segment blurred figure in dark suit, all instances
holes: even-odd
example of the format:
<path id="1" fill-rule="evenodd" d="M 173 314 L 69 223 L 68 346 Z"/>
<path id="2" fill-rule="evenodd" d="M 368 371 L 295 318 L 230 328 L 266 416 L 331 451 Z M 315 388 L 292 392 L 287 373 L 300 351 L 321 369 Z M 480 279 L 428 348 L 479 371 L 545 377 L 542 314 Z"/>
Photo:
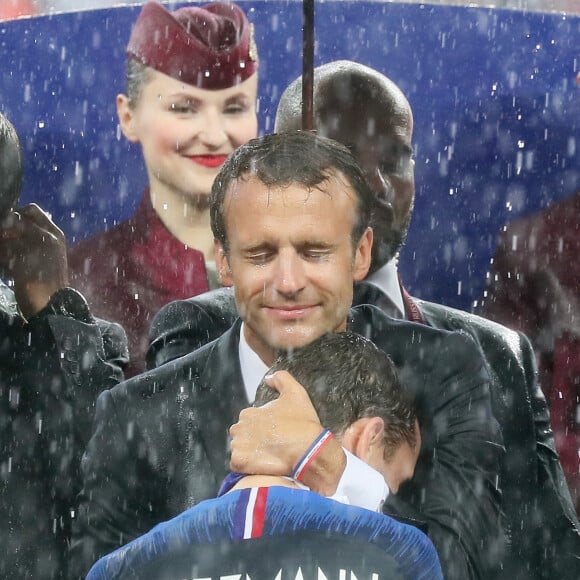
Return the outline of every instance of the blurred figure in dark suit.
<path id="1" fill-rule="evenodd" d="M 577 510 L 580 509 L 580 246 L 580 191 L 536 213 L 513 221 L 505 226 L 500 235 L 482 306 L 482 315 L 526 334 L 532 342 L 539 366 L 539 380 L 548 401 L 557 448 Z"/>
<path id="2" fill-rule="evenodd" d="M 0 539 L 4 552 L 0 558 L 0 576 L 4 578 L 64 578 L 66 548 L 70 535 L 71 519 L 75 516 L 80 464 L 98 393 L 122 380 L 122 369 L 128 358 L 126 338 L 121 326 L 94 319 L 82 294 L 69 287 L 64 234 L 36 204 L 15 209 L 22 179 L 22 161 L 18 137 L 14 128 L 4 116 L 0 114 L 0 208 L 2 215 L 0 234 L 0 271 L 6 283 L 0 281 Z"/>

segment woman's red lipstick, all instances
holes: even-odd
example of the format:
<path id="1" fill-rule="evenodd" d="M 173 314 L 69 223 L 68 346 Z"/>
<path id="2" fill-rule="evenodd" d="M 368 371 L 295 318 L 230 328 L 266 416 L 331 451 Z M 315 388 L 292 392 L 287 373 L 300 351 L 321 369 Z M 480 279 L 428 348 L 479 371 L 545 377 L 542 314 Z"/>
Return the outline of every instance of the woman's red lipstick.
<path id="1" fill-rule="evenodd" d="M 220 167 L 224 163 L 227 158 L 227 155 L 196 155 L 189 158 L 196 163 L 209 168 L 215 168 Z"/>

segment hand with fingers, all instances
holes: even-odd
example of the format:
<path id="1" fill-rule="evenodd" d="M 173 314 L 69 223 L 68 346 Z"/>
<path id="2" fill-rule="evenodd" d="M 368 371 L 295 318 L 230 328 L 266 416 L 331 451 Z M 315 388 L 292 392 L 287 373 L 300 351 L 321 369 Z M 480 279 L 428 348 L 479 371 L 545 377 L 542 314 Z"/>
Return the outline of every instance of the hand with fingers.
<path id="1" fill-rule="evenodd" d="M 0 270 L 4 276 L 14 281 L 14 293 L 23 316 L 28 319 L 45 307 L 54 293 L 68 284 L 68 273 L 66 253 L 66 242 L 64 234 L 45 212 L 37 204 L 29 204 L 8 213 L 0 227 Z"/>
<path id="2" fill-rule="evenodd" d="M 305 389 L 287 371 L 279 371 L 266 378 L 267 385 L 278 391 L 280 396 L 275 400 L 262 406 L 244 409 L 240 414 L 238 422 L 230 428 L 231 442 L 231 455 L 230 468 L 237 473 L 288 476 L 308 448 L 324 429 Z M 332 495 L 335 491 L 346 464 L 346 457 L 339 443 L 332 439 L 317 456 L 304 474 L 302 481 L 311 489 L 323 495 Z"/>

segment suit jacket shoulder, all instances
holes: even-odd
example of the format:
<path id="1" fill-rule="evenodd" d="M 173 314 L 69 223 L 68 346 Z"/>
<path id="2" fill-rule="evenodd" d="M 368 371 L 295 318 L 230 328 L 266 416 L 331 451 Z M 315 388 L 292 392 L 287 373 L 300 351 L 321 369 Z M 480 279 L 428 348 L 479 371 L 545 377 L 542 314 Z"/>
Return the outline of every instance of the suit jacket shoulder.
<path id="1" fill-rule="evenodd" d="M 154 368 L 174 359 L 187 354 L 216 339 L 229 329 L 238 317 L 232 288 L 221 288 L 201 294 L 189 299 L 171 302 L 165 306 L 157 313 L 152 322 L 149 335 L 149 348 L 147 354 L 147 368 Z"/>
<path id="2" fill-rule="evenodd" d="M 462 331 L 472 336 L 481 347 L 491 368 L 492 373 L 498 373 L 502 382 L 508 381 L 513 383 L 514 373 L 521 375 L 528 384 L 535 383 L 536 369 L 532 354 L 532 349 L 529 341 L 525 335 L 480 316 L 445 306 L 421 300 L 414 299 L 424 317 L 425 323 L 433 327 L 454 331 Z M 530 395 L 523 394 L 525 399 L 530 400 Z M 503 369 L 501 365 L 507 365 Z"/>
<path id="3" fill-rule="evenodd" d="M 504 496 L 505 524 L 510 540 L 511 560 L 507 561 L 502 578 L 575 578 L 580 576 L 580 527 L 556 449 L 546 400 L 537 379 L 535 356 L 530 343 L 525 335 L 479 316 L 429 302 L 416 300 L 426 323 L 438 328 L 453 330 L 460 329 L 470 334 L 480 344 L 489 366 L 492 379 L 492 397 L 493 411 L 501 426 L 506 452 L 502 469 L 501 483 Z M 522 526 L 527 530 L 526 534 L 518 533 Z"/>
<path id="4" fill-rule="evenodd" d="M 414 397 L 421 430 L 421 453 L 413 479 L 402 486 L 396 496 L 390 495 L 386 504 L 398 515 L 427 521 L 429 534 L 439 553 L 445 577 L 451 579 L 494 577 L 492 570 L 496 564 L 495 551 L 503 542 L 500 521 L 500 494 L 496 484 L 503 450 L 500 430 L 491 410 L 489 370 L 478 345 L 466 332 L 444 330 L 406 321 L 392 319 L 374 306 L 364 305 L 353 308 L 349 329 L 366 336 L 391 357 L 399 372 L 402 387 Z"/>
<path id="5" fill-rule="evenodd" d="M 238 323 L 218 340 L 193 353 L 131 379 L 105 392 L 99 397 L 93 432 L 83 460 L 83 489 L 79 514 L 75 525 L 72 549 L 72 577 L 83 576 L 97 558 L 143 533 L 157 523 L 168 519 L 200 501 L 214 496 L 228 468 L 227 437 L 229 428 L 247 404 L 237 353 L 239 327 Z"/>
<path id="6" fill-rule="evenodd" d="M 534 422 L 540 419 L 539 415 L 534 418 L 534 411 L 547 414 L 545 399 L 536 379 L 537 372 L 531 344 L 523 334 L 479 316 L 441 305 L 419 300 L 415 300 L 428 325 L 449 330 L 462 330 L 472 336 L 480 345 L 490 368 L 494 386 L 494 411 L 504 430 L 514 428 L 513 437 L 527 446 L 533 456 L 535 452 L 536 435 Z M 555 452 L 552 439 L 549 435 L 543 442 Z M 530 467 L 535 465 L 535 457 L 529 457 Z M 549 431 L 549 421 L 542 425 Z"/>

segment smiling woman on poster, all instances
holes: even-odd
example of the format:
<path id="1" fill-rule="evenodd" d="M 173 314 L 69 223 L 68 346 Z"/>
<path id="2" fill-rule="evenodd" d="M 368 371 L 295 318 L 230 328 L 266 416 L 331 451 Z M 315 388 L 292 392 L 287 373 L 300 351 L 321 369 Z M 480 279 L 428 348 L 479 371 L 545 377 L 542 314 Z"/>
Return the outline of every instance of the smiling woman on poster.
<path id="1" fill-rule="evenodd" d="M 251 25 L 243 11 L 233 3 L 214 3 L 199 7 L 187 7 L 171 12 L 156 2 L 147 2 L 134 25 L 126 50 L 127 60 L 126 92 L 117 96 L 117 111 L 121 130 L 128 140 L 141 146 L 149 182 L 134 217 L 71 248 L 69 260 L 73 280 L 87 298 L 97 315 L 123 324 L 129 337 L 131 360 L 128 376 L 143 370 L 150 320 L 160 307 L 170 301 L 198 294 L 218 285 L 213 262 L 213 237 L 209 223 L 208 198 L 213 181 L 225 159 L 235 148 L 256 136 L 258 128 L 256 112 L 258 58 Z"/>

